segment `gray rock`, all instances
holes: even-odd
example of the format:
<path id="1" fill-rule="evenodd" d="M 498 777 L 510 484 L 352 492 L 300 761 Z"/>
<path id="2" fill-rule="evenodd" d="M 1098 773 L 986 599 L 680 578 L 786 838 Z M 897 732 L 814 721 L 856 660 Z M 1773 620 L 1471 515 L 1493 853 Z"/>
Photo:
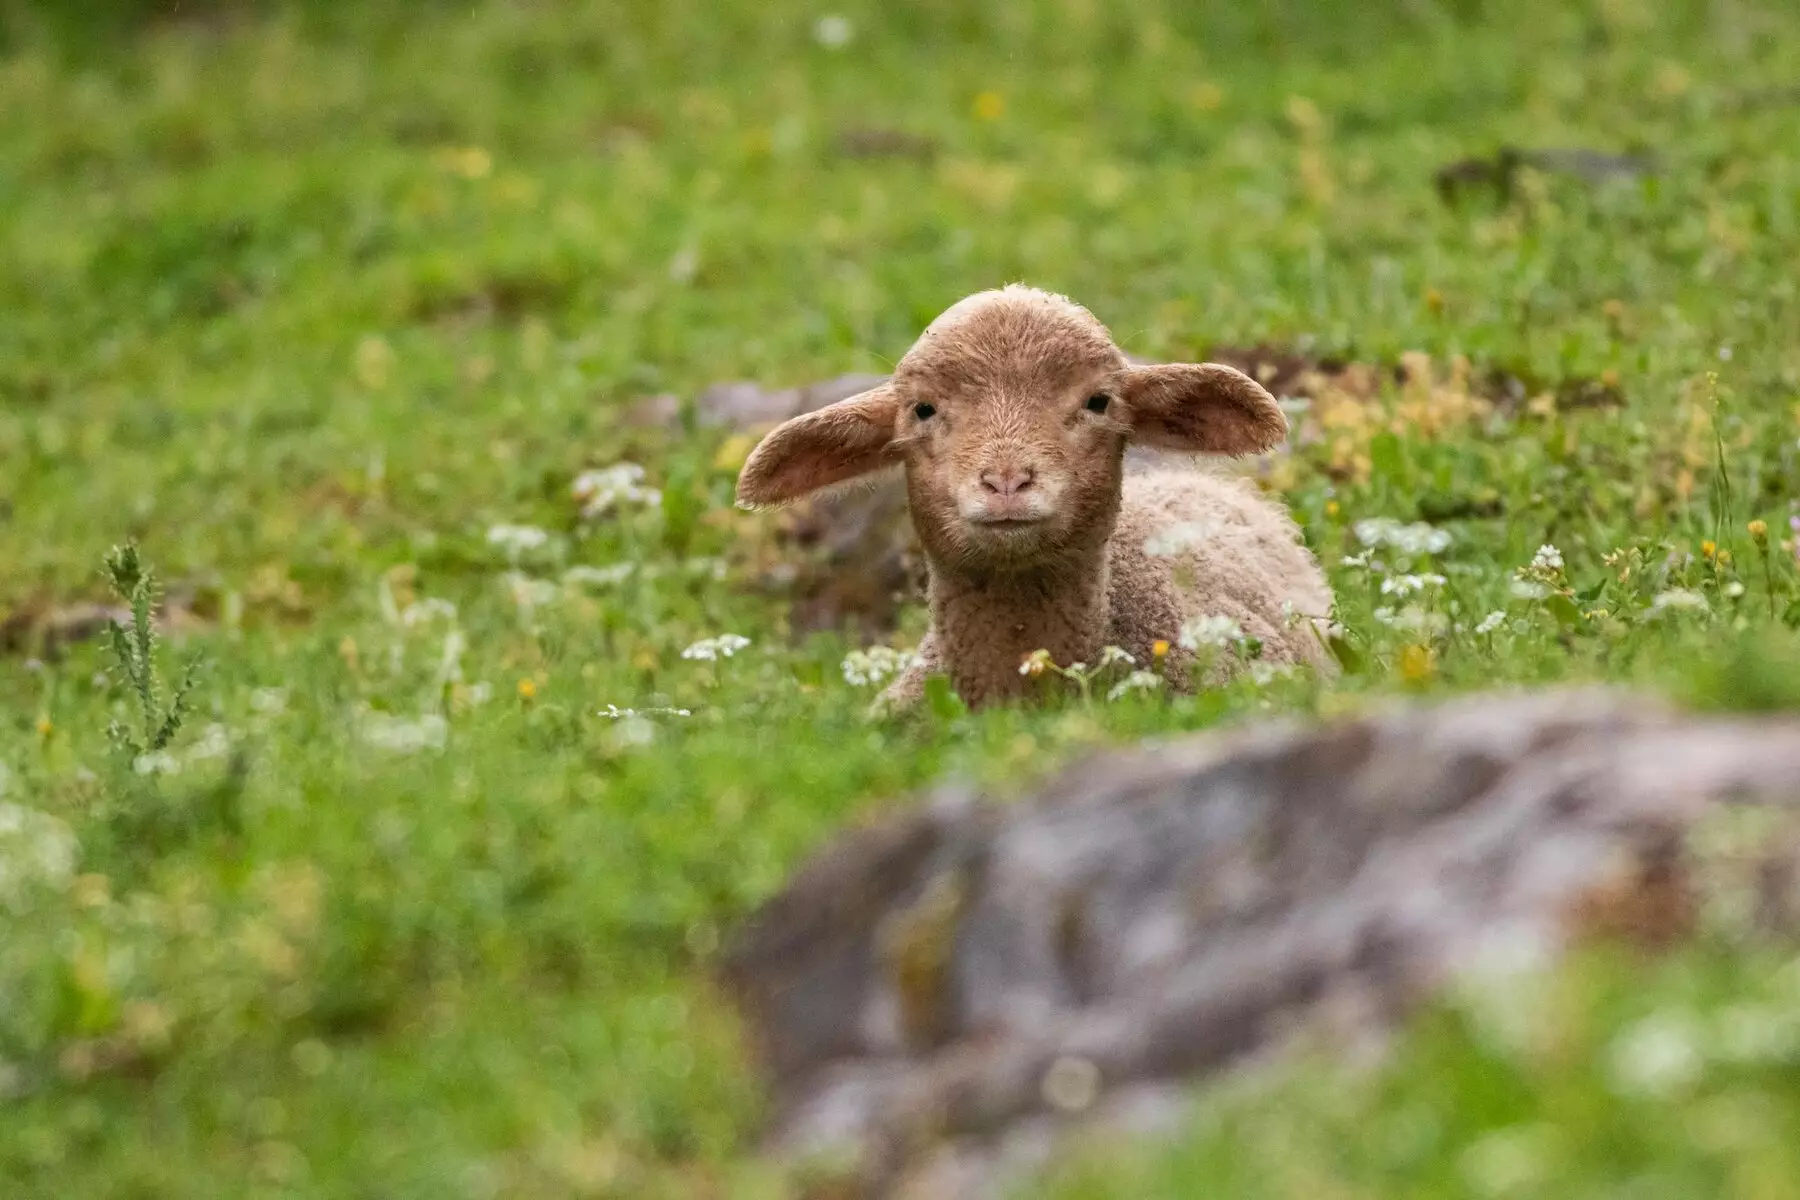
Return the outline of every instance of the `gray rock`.
<path id="1" fill-rule="evenodd" d="M 1191 1083 L 1263 1060 L 1308 1030 L 1343 1048 L 1376 1048 L 1395 1021 L 1449 981 L 1551 958 L 1573 938 L 1600 932 L 1654 942 L 1682 937 L 1692 927 L 1698 890 L 1684 832 L 1719 802 L 1733 797 L 1800 798 L 1800 719 L 1693 718 L 1604 690 L 1481 696 L 1306 729 L 1293 723 L 1179 739 L 1098 756 L 1068 769 L 1024 800 L 1001 805 L 952 785 L 906 813 L 842 836 L 822 851 L 734 939 L 723 973 L 749 1020 L 778 1101 L 767 1147 L 781 1156 L 848 1155 L 858 1195 L 980 1196 L 1039 1164 L 1065 1134 L 1097 1126 L 1154 1130 L 1179 1119 Z M 1794 912 L 1792 844 L 1783 870 L 1755 872 L 1775 909 Z"/>

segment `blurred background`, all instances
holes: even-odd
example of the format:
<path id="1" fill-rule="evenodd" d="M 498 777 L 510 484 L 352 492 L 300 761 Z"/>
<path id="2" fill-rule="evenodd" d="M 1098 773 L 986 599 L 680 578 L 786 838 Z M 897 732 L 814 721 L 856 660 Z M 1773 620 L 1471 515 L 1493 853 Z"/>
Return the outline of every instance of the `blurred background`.
<path id="1" fill-rule="evenodd" d="M 616 0 L 0 0 L 0 1196 L 791 1195 L 751 1154 L 770 1101 L 710 977 L 732 929 L 843 825 L 950 776 L 1013 789 L 1094 746 L 1294 711 L 1324 716 L 1382 698 L 1595 679 L 1660 688 L 1712 707 L 1800 707 L 1793 627 L 1800 624 L 1800 9 L 1788 0 Z M 864 643 L 910 646 L 924 617 L 897 579 L 899 510 L 877 510 L 823 570 L 883 583 L 792 598 L 824 533 L 731 509 L 732 480 L 783 389 L 887 370 L 928 320 L 964 294 L 1015 279 L 1070 293 L 1143 356 L 1242 362 L 1292 402 L 1293 449 L 1255 469 L 1289 504 L 1331 573 L 1358 656 L 1332 690 L 1292 683 L 1039 714 L 937 712 L 915 727 L 865 727 Z M 1555 1011 L 1528 1053 L 1475 1018 L 1435 1018 L 1367 1089 L 1305 1079 L 1194 1135 L 1186 1154 L 1063 1177 L 1067 1195 L 1800 1195 L 1800 1021 L 1788 950 L 1723 938 L 1571 968 L 1551 1000 L 1518 1000 L 1507 1029 Z M 105 658 L 102 555 L 134 537 L 167 584 L 165 672 L 198 654 L 210 664 L 167 757 L 118 756 L 105 733 L 135 702 Z M 1408 604 L 1366 568 L 1393 523 L 1431 522 L 1447 535 L 1411 568 L 1447 586 Z"/>

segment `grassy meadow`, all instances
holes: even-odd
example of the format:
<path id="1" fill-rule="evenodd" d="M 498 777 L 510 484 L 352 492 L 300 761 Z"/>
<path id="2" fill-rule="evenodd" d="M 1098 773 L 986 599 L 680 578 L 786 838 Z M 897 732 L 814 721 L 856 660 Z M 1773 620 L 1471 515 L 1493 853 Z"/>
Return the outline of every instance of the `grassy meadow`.
<path id="1" fill-rule="evenodd" d="M 1084 749 L 1137 737 L 1491 686 L 1615 680 L 1712 708 L 1800 707 L 1800 8 L 1774 0 L 1282 0 L 1278 3 L 667 0 L 484 0 L 475 4 L 195 6 L 178 20 L 84 21 L 50 3 L 0 5 L 0 613 L 21 615 L 0 657 L 0 1196 L 11 1197 L 786 1197 L 795 1187 L 751 1156 L 763 1095 L 708 970 L 730 928 L 833 832 L 948 776 L 1015 791 Z M 1295 446 L 1266 469 L 1332 574 L 1350 669 L 1334 683 L 1261 675 L 1192 699 L 1136 691 L 1036 712 L 929 710 L 871 724 L 856 640 L 791 634 L 783 597 L 758 584 L 774 522 L 730 504 L 743 437 L 627 421 L 635 400 L 737 378 L 781 385 L 887 368 L 930 317 L 967 292 L 1017 278 L 1072 294 L 1136 353 L 1172 359 L 1258 344 L 1353 367 L 1294 410 Z M 1401 1042 L 1392 1064 L 1343 1083 L 1322 1067 L 1208 1104 L 1179 1148 L 1103 1148 L 1054 1172 L 1058 1196 L 1800 1196 L 1800 960 L 1725 920 L 1655 961 L 1597 952 L 1526 993 L 1448 1002 Z M 105 593 L 102 558 L 134 538 L 174 599 L 158 713 L 190 658 L 202 659 L 180 730 L 161 748 L 119 749 L 107 728 L 145 718 L 104 637 L 46 647 L 30 628 Z M 1507 145 L 1650 153 L 1656 169 L 1594 179 L 1550 169 L 1440 197 L 1434 171 Z M 915 603 L 891 643 L 909 647 L 924 625 Z"/>

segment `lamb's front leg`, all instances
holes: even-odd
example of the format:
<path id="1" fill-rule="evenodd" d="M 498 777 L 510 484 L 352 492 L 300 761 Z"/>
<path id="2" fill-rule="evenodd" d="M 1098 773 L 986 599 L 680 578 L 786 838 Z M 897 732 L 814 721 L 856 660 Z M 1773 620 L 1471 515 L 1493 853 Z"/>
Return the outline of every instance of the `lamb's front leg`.
<path id="1" fill-rule="evenodd" d="M 914 660 L 874 701 L 868 713 L 873 717 L 893 715 L 912 709 L 924 698 L 925 682 L 928 677 L 941 671 L 941 665 L 937 649 L 935 631 L 927 631 L 915 652 Z"/>

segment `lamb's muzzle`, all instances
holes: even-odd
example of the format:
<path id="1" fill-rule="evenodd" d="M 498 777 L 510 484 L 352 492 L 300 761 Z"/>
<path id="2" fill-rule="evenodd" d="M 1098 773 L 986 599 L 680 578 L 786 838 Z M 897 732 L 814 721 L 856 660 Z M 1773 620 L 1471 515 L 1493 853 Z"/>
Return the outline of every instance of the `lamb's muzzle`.
<path id="1" fill-rule="evenodd" d="M 931 323 L 883 385 L 777 427 L 754 450 L 739 480 L 739 502 L 751 506 L 783 503 L 896 464 L 905 470 L 911 514 L 927 558 L 932 622 L 917 665 L 884 697 L 890 705 L 916 699 L 928 672 L 943 670 L 970 704 L 1030 695 L 1045 682 L 1018 672 L 1025 655 L 1044 648 L 1056 662 L 1093 661 L 1104 645 L 1118 645 L 1147 663 L 1156 642 L 1176 642 L 1183 621 L 1196 616 L 1226 616 L 1262 644 L 1266 660 L 1328 668 L 1330 662 L 1309 620 L 1328 615 L 1332 596 L 1286 513 L 1245 487 L 1192 469 L 1126 477 L 1122 464 L 1128 441 L 1178 452 L 1239 455 L 1273 449 L 1286 435 L 1286 420 L 1268 391 L 1233 368 L 1210 363 L 1133 367 L 1093 315 L 1066 298 L 1016 285 L 967 297 Z M 1209 531 L 1161 557 L 1146 551 L 1145 540 L 1174 527 Z M 1193 655 L 1179 650 L 1160 659 L 1171 686 L 1191 687 Z"/>

